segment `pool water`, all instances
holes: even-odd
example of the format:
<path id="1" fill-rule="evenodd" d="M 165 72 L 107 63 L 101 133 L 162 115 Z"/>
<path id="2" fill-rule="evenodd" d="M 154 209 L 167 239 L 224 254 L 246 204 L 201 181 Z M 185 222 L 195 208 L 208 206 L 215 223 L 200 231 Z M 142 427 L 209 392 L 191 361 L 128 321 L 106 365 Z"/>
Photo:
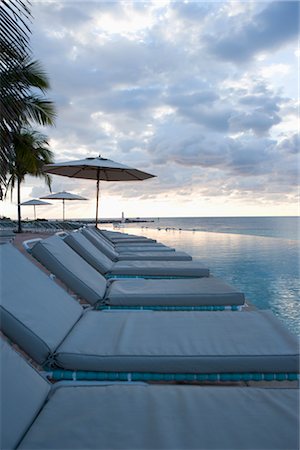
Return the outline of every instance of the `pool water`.
<path id="1" fill-rule="evenodd" d="M 194 260 L 200 260 L 204 266 L 208 267 L 213 275 L 220 277 L 245 293 L 246 299 L 260 309 L 271 309 L 286 325 L 294 333 L 300 336 L 299 256 L 297 244 L 295 240 L 250 235 L 193 231 L 186 231 L 144 228 L 143 227 L 129 228 L 123 228 L 124 232 L 134 233 L 156 239 L 179 250 L 184 251 L 192 255 Z"/>

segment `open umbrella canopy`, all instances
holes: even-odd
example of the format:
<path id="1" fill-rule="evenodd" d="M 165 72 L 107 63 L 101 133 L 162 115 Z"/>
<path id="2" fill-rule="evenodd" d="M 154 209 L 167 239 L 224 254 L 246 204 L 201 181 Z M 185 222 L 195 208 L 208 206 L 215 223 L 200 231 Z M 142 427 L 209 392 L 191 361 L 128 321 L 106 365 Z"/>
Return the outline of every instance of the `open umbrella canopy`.
<path id="1" fill-rule="evenodd" d="M 69 192 L 63 191 L 61 192 L 55 193 L 40 197 L 41 198 L 45 199 L 49 199 L 68 200 L 87 200 L 87 198 L 85 198 L 76 194 L 71 193 Z"/>
<path id="2" fill-rule="evenodd" d="M 43 170 L 48 173 L 65 176 L 73 178 L 90 179 L 97 181 L 96 215 L 96 228 L 98 221 L 99 185 L 99 181 L 138 181 L 154 177 L 156 176 L 142 171 L 99 156 L 100 157 L 91 157 L 81 160 L 70 161 L 54 164 L 45 165 Z"/>
<path id="3" fill-rule="evenodd" d="M 35 207 L 38 205 L 51 205 L 51 203 L 47 202 L 37 199 L 33 199 L 20 203 L 20 205 L 25 206 L 29 205 L 34 206 L 34 216 L 34 220 L 36 220 L 36 209 Z"/>
<path id="4" fill-rule="evenodd" d="M 61 192 L 55 193 L 40 197 L 40 198 L 47 199 L 58 200 L 62 200 L 63 204 L 63 220 L 65 220 L 65 200 L 87 200 L 87 198 L 85 198 L 76 194 L 71 193 L 69 192 L 63 191 Z"/>
<path id="5" fill-rule="evenodd" d="M 47 202 L 37 199 L 31 199 L 33 200 L 29 200 L 21 203 L 22 206 L 31 205 L 35 206 L 38 205 L 49 205 L 52 203 Z"/>
<path id="6" fill-rule="evenodd" d="M 108 159 L 100 157 L 90 157 L 82 160 L 70 161 L 54 164 L 45 165 L 44 172 L 76 178 L 90 179 L 102 181 L 128 181 L 143 180 L 154 177 L 153 175 Z"/>

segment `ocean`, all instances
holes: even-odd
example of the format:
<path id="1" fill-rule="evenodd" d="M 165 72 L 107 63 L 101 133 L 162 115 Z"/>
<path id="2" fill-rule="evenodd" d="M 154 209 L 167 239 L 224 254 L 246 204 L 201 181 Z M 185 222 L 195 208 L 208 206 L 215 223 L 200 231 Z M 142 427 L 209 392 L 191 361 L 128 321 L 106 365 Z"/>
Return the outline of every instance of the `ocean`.
<path id="1" fill-rule="evenodd" d="M 152 218 L 153 222 L 137 224 L 127 224 L 122 230 L 156 239 L 168 245 L 187 252 L 210 269 L 213 275 L 220 277 L 244 292 L 248 301 L 260 309 L 271 309 L 286 325 L 293 333 L 300 335 L 299 254 L 299 217 L 270 217 L 194 218 Z"/>

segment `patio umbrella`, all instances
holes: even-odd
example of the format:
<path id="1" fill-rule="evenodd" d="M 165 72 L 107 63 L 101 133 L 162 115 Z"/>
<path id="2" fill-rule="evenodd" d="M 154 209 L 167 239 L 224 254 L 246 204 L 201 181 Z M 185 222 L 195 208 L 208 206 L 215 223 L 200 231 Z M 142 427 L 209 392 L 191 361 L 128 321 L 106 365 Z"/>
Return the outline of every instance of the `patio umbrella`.
<path id="1" fill-rule="evenodd" d="M 39 197 L 45 199 L 62 200 L 63 206 L 63 222 L 65 219 L 65 200 L 87 200 L 87 199 L 81 196 L 64 191 L 53 194 L 48 194 L 50 195 Z"/>
<path id="2" fill-rule="evenodd" d="M 128 166 L 100 157 L 92 157 L 81 160 L 70 161 L 54 164 L 49 164 L 44 167 L 45 172 L 58 175 L 67 176 L 73 178 L 91 179 L 97 181 L 96 194 L 96 228 L 98 223 L 98 215 L 99 195 L 100 181 L 129 181 L 144 180 L 155 176 Z"/>
<path id="3" fill-rule="evenodd" d="M 29 205 L 33 205 L 34 207 L 34 220 L 36 220 L 36 205 L 51 205 L 51 203 L 36 199 L 32 199 L 21 203 L 20 205 L 25 206 Z"/>

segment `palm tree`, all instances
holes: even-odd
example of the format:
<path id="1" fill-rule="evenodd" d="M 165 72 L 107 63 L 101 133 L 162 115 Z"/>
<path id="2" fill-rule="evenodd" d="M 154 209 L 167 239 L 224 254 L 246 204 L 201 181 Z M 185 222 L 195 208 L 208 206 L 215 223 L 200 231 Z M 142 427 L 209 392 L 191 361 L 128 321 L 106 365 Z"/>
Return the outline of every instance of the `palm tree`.
<path id="1" fill-rule="evenodd" d="M 2 169 L 1 174 L 1 178 L 2 184 L 5 184 L 8 166 L 14 157 L 13 137 L 22 127 L 30 125 L 34 122 L 40 125 L 53 125 L 56 114 L 54 104 L 43 96 L 29 91 L 29 87 L 40 91 L 44 94 L 50 86 L 48 78 L 38 62 L 26 57 L 22 59 L 22 64 L 17 66 L 8 68 L 1 76 L 5 78 L 5 83 L 11 87 L 11 89 L 6 89 L 1 84 L 1 110 L 4 114 L 3 117 L 7 116 L 16 106 L 18 110 L 17 120 L 14 123 L 14 128 L 7 133 L 1 127 L 1 135 L 4 135 L 3 143 L 9 143 L 10 154 L 6 151 L 0 152 L 5 160 L 1 162 Z M 21 98 L 16 98 L 15 92 L 25 92 L 28 93 Z"/>
<path id="2" fill-rule="evenodd" d="M 47 137 L 39 132 L 29 129 L 23 128 L 19 133 L 17 132 L 13 134 L 13 142 L 15 153 L 15 157 L 9 164 L 9 178 L 7 184 L 6 195 L 10 187 L 11 195 L 12 195 L 13 190 L 17 184 L 18 219 L 18 232 L 22 232 L 21 219 L 21 209 L 20 205 L 21 201 L 21 185 L 24 180 L 26 175 L 31 175 L 37 177 L 43 178 L 51 191 L 51 179 L 49 175 L 43 172 L 42 167 L 46 164 L 53 163 L 53 153 L 48 147 Z"/>
<path id="3" fill-rule="evenodd" d="M 30 30 L 28 24 L 31 18 L 31 13 L 29 7 L 31 3 L 27 0 L 0 0 L 0 26 L 1 30 L 0 41 L 0 96 L 1 100 L 0 107 L 1 112 L 0 127 L 1 148 L 0 159 L 0 186 L 5 184 L 8 161 L 14 156 L 14 151 L 12 145 L 12 137 L 11 132 L 16 130 L 19 126 L 19 120 L 20 114 L 23 109 L 22 102 L 23 98 L 28 95 L 28 89 L 19 90 L 15 83 L 11 83 L 11 73 L 19 70 L 23 63 L 24 59 L 30 54 L 29 41 Z M 10 98 L 10 102 L 6 103 L 7 98 Z"/>
<path id="4" fill-rule="evenodd" d="M 30 10 L 31 2 L 27 0 L 0 0 L 0 25 L 1 29 L 0 40 L 0 108 L 1 112 L 0 123 L 0 138 L 1 142 L 0 163 L 0 200 L 2 188 L 6 186 L 8 167 L 15 155 L 13 143 L 13 135 L 25 125 L 27 126 L 34 122 L 40 125 L 53 125 L 55 114 L 53 103 L 44 98 L 43 94 L 50 88 L 48 78 L 38 62 L 31 59 L 31 53 L 29 45 L 30 30 L 28 24 L 32 18 Z M 43 95 L 40 95 L 32 92 L 33 87 Z"/>

